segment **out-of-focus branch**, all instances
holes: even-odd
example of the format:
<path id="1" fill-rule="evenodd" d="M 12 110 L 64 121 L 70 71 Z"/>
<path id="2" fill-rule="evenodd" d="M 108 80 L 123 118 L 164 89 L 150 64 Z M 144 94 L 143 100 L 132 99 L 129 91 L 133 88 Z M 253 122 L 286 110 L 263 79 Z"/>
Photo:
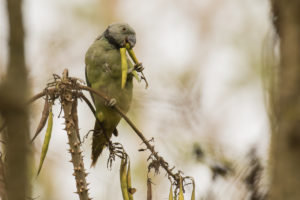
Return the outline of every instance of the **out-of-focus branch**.
<path id="1" fill-rule="evenodd" d="M 273 118 L 275 122 L 271 122 L 273 132 L 271 142 L 271 156 L 272 155 L 270 167 L 273 168 L 270 192 L 270 199 L 274 200 L 289 199 L 298 199 L 300 195 L 299 184 L 300 186 L 300 170 L 299 172 L 300 161 L 299 157 L 300 153 L 300 127 L 299 123 L 300 119 L 300 56 L 299 58 L 300 50 L 300 14 L 299 10 L 300 4 L 299 0 L 284 1 L 280 0 L 272 0 L 271 3 L 275 22 L 274 23 L 276 30 L 280 40 L 280 63 L 276 75 L 277 77 L 276 88 L 273 100 L 276 103 L 273 108 L 274 118 Z"/>
<path id="2" fill-rule="evenodd" d="M 29 190 L 28 177 L 28 162 L 27 158 L 28 154 L 28 141 L 29 131 L 27 110 L 25 105 L 28 88 L 27 85 L 27 73 L 25 65 L 24 44 L 24 32 L 22 14 L 22 0 L 7 0 L 6 2 L 7 8 L 9 29 L 9 52 L 7 73 L 3 82 L 0 87 L 0 110 L 5 120 L 7 129 L 6 129 L 8 138 L 5 146 L 7 154 L 6 168 L 7 176 L 7 195 L 9 200 L 15 200 L 26 199 Z"/>
<path id="3" fill-rule="evenodd" d="M 8 200 L 7 193 L 5 173 L 5 168 L 2 158 L 3 160 L 2 156 L 3 157 L 1 153 L 0 154 L 0 196 L 2 200 Z"/>

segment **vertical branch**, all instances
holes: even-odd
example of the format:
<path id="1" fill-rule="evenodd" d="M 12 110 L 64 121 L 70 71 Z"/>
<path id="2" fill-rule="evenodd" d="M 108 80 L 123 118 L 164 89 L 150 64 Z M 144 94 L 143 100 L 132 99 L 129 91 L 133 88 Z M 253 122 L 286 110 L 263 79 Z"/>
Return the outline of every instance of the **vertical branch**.
<path id="1" fill-rule="evenodd" d="M 277 73 L 278 79 L 276 90 L 276 106 L 273 108 L 276 121 L 271 124 L 274 124 L 271 145 L 272 143 L 272 153 L 271 166 L 273 169 L 273 179 L 271 184 L 270 199 L 274 200 L 289 199 L 299 199 L 300 193 L 299 187 L 300 183 L 300 173 L 299 169 L 300 163 L 300 107 L 300 54 L 300 15 L 299 8 L 300 4 L 299 0 L 281 1 L 283 0 L 272 0 L 273 13 L 276 21 L 274 23 L 278 35 L 280 39 L 280 64 L 278 74 Z"/>
<path id="2" fill-rule="evenodd" d="M 28 195 L 28 165 L 27 161 L 28 149 L 28 137 L 29 133 L 28 116 L 26 107 L 27 85 L 27 73 L 25 65 L 24 46 L 24 31 L 22 17 L 22 0 L 6 0 L 9 25 L 9 48 L 8 67 L 7 74 L 4 81 L 0 87 L 0 110 L 6 122 L 8 139 L 6 147 L 7 157 L 7 195 L 10 200 L 16 200 L 25 199 Z"/>
<path id="3" fill-rule="evenodd" d="M 6 189 L 7 191 L 6 185 L 5 170 L 4 164 L 2 158 L 3 160 L 2 155 L 0 155 L 0 197 L 2 200 L 6 200 L 8 199 Z"/>
<path id="4" fill-rule="evenodd" d="M 81 145 L 79 138 L 78 122 L 77 115 L 77 97 L 73 94 L 71 90 L 68 90 L 68 88 L 63 88 L 65 89 L 61 94 L 61 103 L 63 108 L 65 120 L 66 129 L 68 137 L 70 149 L 69 150 L 72 158 L 70 162 L 73 162 L 74 171 L 73 175 L 75 176 L 77 192 L 76 192 L 79 196 L 80 200 L 89 200 L 88 193 L 86 178 L 87 174 L 85 171 L 82 154 Z M 68 80 L 67 73 L 68 72 L 64 73 L 63 82 Z"/>

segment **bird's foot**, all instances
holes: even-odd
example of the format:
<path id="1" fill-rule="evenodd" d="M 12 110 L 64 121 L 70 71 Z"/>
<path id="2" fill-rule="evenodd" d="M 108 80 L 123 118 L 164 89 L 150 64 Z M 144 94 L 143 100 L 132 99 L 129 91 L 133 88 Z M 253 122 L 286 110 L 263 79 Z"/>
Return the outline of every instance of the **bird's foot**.
<path id="1" fill-rule="evenodd" d="M 142 72 L 144 69 L 143 65 L 141 64 L 143 63 L 137 63 L 136 65 L 135 63 L 134 70 L 136 70 L 138 72 Z"/>
<path id="2" fill-rule="evenodd" d="M 116 105 L 117 102 L 115 98 L 111 98 L 110 100 L 105 103 L 105 105 L 109 107 L 114 107 L 112 106 Z"/>

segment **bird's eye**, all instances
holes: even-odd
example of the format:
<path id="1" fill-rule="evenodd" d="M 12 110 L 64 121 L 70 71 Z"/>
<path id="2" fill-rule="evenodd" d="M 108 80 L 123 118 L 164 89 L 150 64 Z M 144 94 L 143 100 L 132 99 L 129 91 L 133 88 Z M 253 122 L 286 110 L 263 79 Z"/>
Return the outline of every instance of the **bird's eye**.
<path id="1" fill-rule="evenodd" d="M 126 31 L 126 28 L 124 27 L 123 26 L 122 31 Z"/>

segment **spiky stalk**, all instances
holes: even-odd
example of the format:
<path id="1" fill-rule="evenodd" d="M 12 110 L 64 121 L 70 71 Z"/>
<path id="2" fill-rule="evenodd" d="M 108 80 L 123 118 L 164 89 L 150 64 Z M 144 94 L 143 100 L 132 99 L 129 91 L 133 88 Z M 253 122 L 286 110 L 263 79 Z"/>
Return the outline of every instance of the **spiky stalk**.
<path id="1" fill-rule="evenodd" d="M 74 169 L 73 175 L 75 176 L 77 192 L 76 192 L 79 196 L 80 200 L 91 200 L 88 196 L 88 185 L 86 179 L 87 174 L 84 167 L 82 152 L 81 147 L 81 143 L 79 137 L 78 123 L 77 114 L 77 99 L 76 95 L 73 90 L 68 88 L 68 84 L 64 84 L 65 88 L 63 88 L 64 92 L 62 92 L 60 98 L 64 113 L 65 123 L 66 128 L 65 129 L 67 132 L 70 149 L 69 150 L 72 158 L 70 162 L 72 162 Z M 63 74 L 63 82 L 67 83 L 69 81 L 68 77 L 68 73 L 65 71 Z"/>

